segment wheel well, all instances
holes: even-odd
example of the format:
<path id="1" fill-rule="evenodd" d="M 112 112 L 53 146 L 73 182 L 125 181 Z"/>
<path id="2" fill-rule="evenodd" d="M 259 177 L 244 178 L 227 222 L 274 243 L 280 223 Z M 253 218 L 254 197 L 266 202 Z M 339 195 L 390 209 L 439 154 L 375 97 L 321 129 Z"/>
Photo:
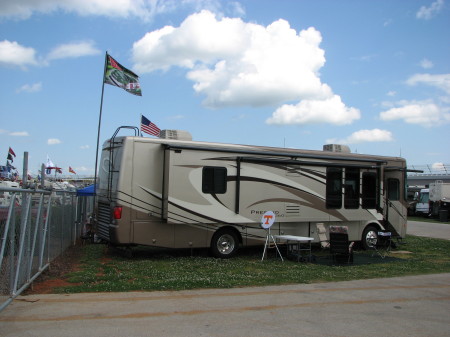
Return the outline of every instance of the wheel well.
<path id="1" fill-rule="evenodd" d="M 364 228 L 363 231 L 369 226 L 371 226 L 377 229 L 378 230 L 382 230 L 382 226 L 378 223 L 372 222 L 368 223 L 367 223 Z"/>

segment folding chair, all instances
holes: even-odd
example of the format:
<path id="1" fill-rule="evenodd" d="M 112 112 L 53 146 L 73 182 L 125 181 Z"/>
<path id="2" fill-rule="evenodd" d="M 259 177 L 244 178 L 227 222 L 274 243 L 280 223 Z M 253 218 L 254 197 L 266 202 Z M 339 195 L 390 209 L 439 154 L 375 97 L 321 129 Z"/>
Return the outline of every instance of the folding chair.
<path id="1" fill-rule="evenodd" d="M 319 241 L 322 249 L 325 249 L 330 247 L 329 239 L 327 238 L 326 231 L 324 224 L 325 223 L 317 223 L 316 225 Z"/>
<path id="2" fill-rule="evenodd" d="M 330 253 L 332 257 L 333 264 L 336 263 L 343 263 L 343 262 L 348 264 L 353 263 L 353 248 L 354 242 L 350 242 L 348 236 L 348 226 L 330 226 L 330 241 L 329 239 L 330 247 Z"/>

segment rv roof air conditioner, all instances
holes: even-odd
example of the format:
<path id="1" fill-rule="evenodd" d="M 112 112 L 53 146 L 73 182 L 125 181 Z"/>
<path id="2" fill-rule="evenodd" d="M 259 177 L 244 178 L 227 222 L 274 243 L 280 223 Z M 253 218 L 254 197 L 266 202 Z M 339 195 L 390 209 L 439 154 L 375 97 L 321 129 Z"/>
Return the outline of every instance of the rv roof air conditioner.
<path id="1" fill-rule="evenodd" d="M 180 130 L 161 130 L 160 135 L 159 137 L 165 139 L 184 140 L 188 141 L 192 141 L 192 137 L 190 133 L 188 131 Z"/>
<path id="2" fill-rule="evenodd" d="M 334 152 L 350 153 L 351 152 L 349 147 L 347 145 L 333 144 L 327 144 L 323 146 L 323 151 Z"/>

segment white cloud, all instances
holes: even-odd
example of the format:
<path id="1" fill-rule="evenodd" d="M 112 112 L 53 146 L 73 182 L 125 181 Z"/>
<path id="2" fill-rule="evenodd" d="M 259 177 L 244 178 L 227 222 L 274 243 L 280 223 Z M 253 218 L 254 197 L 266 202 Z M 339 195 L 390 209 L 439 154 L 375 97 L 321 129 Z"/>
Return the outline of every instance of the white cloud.
<path id="1" fill-rule="evenodd" d="M 408 85 L 412 85 L 423 84 L 436 87 L 444 91 L 448 94 L 450 94 L 450 74 L 438 74 L 434 75 L 430 74 L 415 74 L 409 78 L 406 82 Z"/>
<path id="2" fill-rule="evenodd" d="M 376 129 L 370 130 L 360 130 L 353 133 L 348 137 L 344 139 L 338 139 L 334 138 L 326 140 L 326 143 L 345 144 L 357 144 L 367 142 L 390 142 L 394 140 L 391 132 L 386 130 Z"/>
<path id="3" fill-rule="evenodd" d="M 15 41 L 12 42 L 7 40 L 2 40 L 4 41 L 0 41 L 0 65 L 13 66 L 18 66 L 25 69 L 27 65 L 37 65 L 38 63 L 35 57 L 35 51 L 33 48 L 27 47 L 22 46 Z"/>
<path id="4" fill-rule="evenodd" d="M 26 92 L 27 93 L 32 93 L 41 91 L 42 87 L 42 82 L 36 82 L 38 83 L 30 84 L 26 84 L 16 90 L 16 93 Z"/>
<path id="5" fill-rule="evenodd" d="M 330 87 L 321 82 L 319 71 L 325 63 L 324 51 L 319 47 L 322 40 L 320 32 L 311 27 L 298 33 L 292 29 L 287 21 L 280 19 L 265 27 L 254 23 L 247 23 L 238 18 L 217 18 L 212 12 L 204 10 L 188 17 L 177 27 L 167 26 L 148 33 L 133 45 L 132 56 L 134 63 L 134 70 L 140 74 L 159 70 L 165 71 L 175 66 L 187 69 L 187 78 L 194 82 L 194 91 L 205 96 L 203 103 L 206 107 L 215 108 L 230 106 L 267 106 L 279 104 L 287 101 L 304 100 L 303 107 L 335 104 L 351 118 L 345 122 L 339 118 L 338 124 L 346 124 L 360 117 L 356 109 L 345 107 L 339 96 L 334 95 Z M 334 113 L 328 113 L 324 116 L 309 116 L 310 121 L 336 123 Z M 271 122 L 278 123 L 287 119 L 283 117 L 283 108 Z"/>
<path id="6" fill-rule="evenodd" d="M 88 145 L 83 145 L 79 147 L 81 148 L 80 149 L 86 150 L 84 149 L 88 149 L 91 147 Z"/>
<path id="7" fill-rule="evenodd" d="M 355 120 L 360 119 L 360 112 L 358 109 L 346 107 L 338 95 L 335 95 L 330 98 L 322 100 L 303 100 L 295 105 L 290 105 L 286 104 L 277 109 L 273 114 L 266 122 L 269 124 L 310 124 L 326 122 L 337 125 L 343 125 L 350 124 Z"/>
<path id="8" fill-rule="evenodd" d="M 78 42 L 59 45 L 52 50 L 47 57 L 49 60 L 69 58 L 76 58 L 84 56 L 96 55 L 100 53 L 99 49 L 95 48 L 94 42 L 90 41 L 81 41 L 83 42 Z"/>
<path id="9" fill-rule="evenodd" d="M 441 124 L 450 122 L 450 114 L 447 108 L 443 108 L 430 101 L 401 101 L 393 104 L 396 106 L 380 113 L 380 119 L 385 121 L 402 120 L 410 124 L 416 124 L 427 127 L 440 126 Z"/>
<path id="10" fill-rule="evenodd" d="M 58 139 L 54 138 L 51 138 L 47 140 L 47 144 L 50 145 L 60 144 L 62 142 Z"/>
<path id="11" fill-rule="evenodd" d="M 112 0 L 9 0 L 0 1 L 0 17 L 20 19 L 27 19 L 35 13 L 41 13 L 48 14 L 57 11 L 71 12 L 83 16 L 88 16 L 92 15 L 116 18 L 127 18 L 136 17 L 142 20 L 147 21 L 151 20 L 155 15 L 174 11 L 181 7 L 197 11 L 201 9 L 209 9 L 216 12 L 221 12 L 222 2 L 218 0 Z M 244 11 L 243 7 L 237 2 L 226 2 L 225 10 L 237 14 L 243 15 Z"/>
<path id="12" fill-rule="evenodd" d="M 396 91 L 390 91 L 386 94 L 391 97 L 392 97 L 396 95 L 397 94 Z"/>
<path id="13" fill-rule="evenodd" d="M 425 58 L 422 61 L 421 59 L 420 65 L 422 68 L 427 69 L 433 68 L 434 65 L 433 62 Z"/>
<path id="14" fill-rule="evenodd" d="M 419 19 L 422 19 L 429 20 L 440 12 L 444 6 L 444 0 L 437 0 L 431 4 L 430 7 L 422 6 L 418 11 L 415 16 Z"/>
<path id="15" fill-rule="evenodd" d="M 20 19 L 26 19 L 35 13 L 43 13 L 48 14 L 60 10 L 67 12 L 73 12 L 77 14 L 85 16 L 90 15 L 100 15 L 114 17 L 123 17 L 136 16 L 145 19 L 149 18 L 152 11 L 156 9 L 158 1 L 145 1 L 123 0 L 118 1 L 104 0 L 17 0 L 12 1 L 0 1 L 0 16 L 8 17 L 12 17 Z"/>
<path id="16" fill-rule="evenodd" d="M 432 167 L 433 170 L 440 171 L 445 171 L 445 165 L 441 162 L 436 162 L 434 163 L 433 163 L 431 167 Z"/>
<path id="17" fill-rule="evenodd" d="M 21 137 L 25 136 L 29 136 L 28 132 L 26 131 L 20 131 L 16 132 L 12 132 L 8 134 L 12 136 L 17 136 Z"/>

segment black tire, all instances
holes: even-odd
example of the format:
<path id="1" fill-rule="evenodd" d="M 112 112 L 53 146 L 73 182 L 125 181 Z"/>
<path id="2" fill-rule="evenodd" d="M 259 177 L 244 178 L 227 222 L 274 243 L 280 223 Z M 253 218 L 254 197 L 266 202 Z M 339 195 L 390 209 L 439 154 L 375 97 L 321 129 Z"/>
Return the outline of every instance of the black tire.
<path id="1" fill-rule="evenodd" d="M 211 242 L 211 251 L 213 255 L 218 258 L 230 258 L 235 255 L 239 247 L 239 241 L 237 233 L 231 229 L 221 229 L 216 232 L 213 236 Z"/>
<path id="2" fill-rule="evenodd" d="M 362 235 L 361 242 L 362 247 L 366 250 L 373 249 L 374 245 L 378 244 L 378 232 L 377 228 L 371 225 L 368 225 L 364 230 Z"/>

